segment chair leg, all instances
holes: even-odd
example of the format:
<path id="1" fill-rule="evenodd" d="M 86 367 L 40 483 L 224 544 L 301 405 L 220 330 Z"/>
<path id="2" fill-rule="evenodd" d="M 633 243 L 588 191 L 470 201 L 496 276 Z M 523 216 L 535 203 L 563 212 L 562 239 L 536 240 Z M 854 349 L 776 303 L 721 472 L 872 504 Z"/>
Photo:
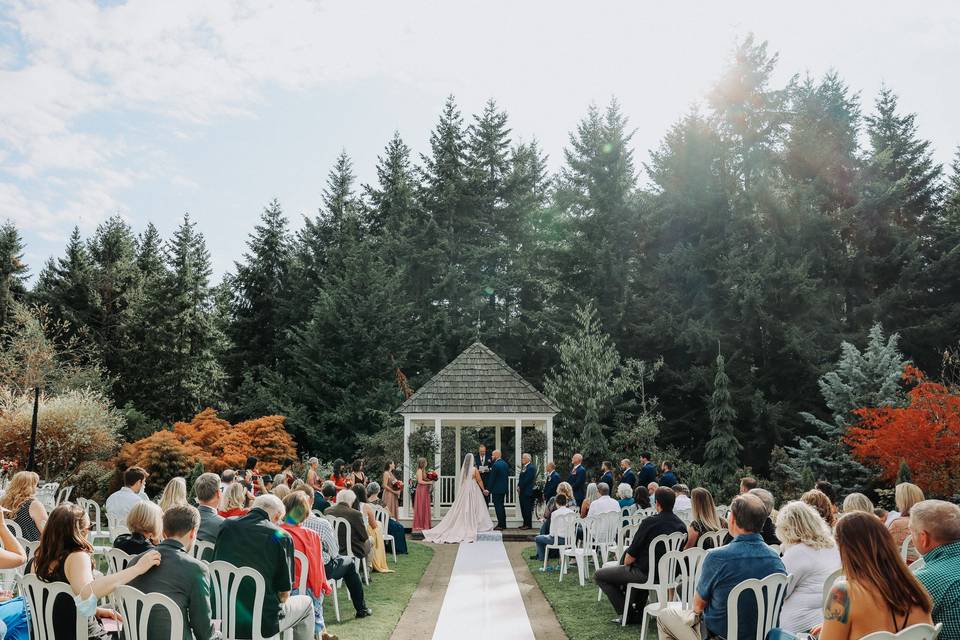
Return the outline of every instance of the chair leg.
<path id="1" fill-rule="evenodd" d="M 563 577 L 566 571 L 566 563 L 567 557 L 561 550 L 561 561 L 559 575 L 559 582 L 563 583 L 562 582 Z"/>
<path id="2" fill-rule="evenodd" d="M 641 633 L 640 637 L 642 640 L 646 638 L 648 619 L 650 615 L 647 611 L 645 606 L 642 615 Z"/>
<path id="3" fill-rule="evenodd" d="M 341 619 L 338 596 L 338 582 L 333 580 L 333 589 L 332 591 L 335 615 L 337 622 L 340 623 Z"/>
<path id="4" fill-rule="evenodd" d="M 546 569 L 548 560 L 547 561 L 549 554 L 549 548 L 546 548 L 544 552 L 544 557 L 543 562 L 542 569 L 545 573 Z"/>
<path id="5" fill-rule="evenodd" d="M 627 621 L 627 612 L 629 611 L 630 599 L 632 589 L 632 585 L 628 584 L 626 590 L 623 611 L 621 618 L 621 626 L 625 628 Z"/>

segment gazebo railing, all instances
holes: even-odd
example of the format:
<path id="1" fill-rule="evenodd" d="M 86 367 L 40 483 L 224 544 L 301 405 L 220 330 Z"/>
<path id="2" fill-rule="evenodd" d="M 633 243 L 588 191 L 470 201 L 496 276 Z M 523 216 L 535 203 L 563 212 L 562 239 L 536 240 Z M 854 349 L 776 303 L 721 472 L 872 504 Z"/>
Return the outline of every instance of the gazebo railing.
<path id="1" fill-rule="evenodd" d="M 436 486 L 439 486 L 439 503 L 440 507 L 450 507 L 453 503 L 456 497 L 456 488 L 457 476 L 441 476 Z M 516 507 L 516 484 L 517 480 L 515 476 L 508 476 L 508 489 L 505 501 L 505 506 Z"/>

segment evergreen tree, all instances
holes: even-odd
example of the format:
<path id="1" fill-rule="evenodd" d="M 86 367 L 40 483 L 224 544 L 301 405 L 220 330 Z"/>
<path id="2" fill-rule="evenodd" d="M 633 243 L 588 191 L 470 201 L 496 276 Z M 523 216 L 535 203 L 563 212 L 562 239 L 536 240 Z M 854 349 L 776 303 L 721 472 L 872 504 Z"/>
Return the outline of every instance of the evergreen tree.
<path id="1" fill-rule="evenodd" d="M 26 280 L 28 276 L 29 270 L 23 259 L 23 251 L 25 246 L 17 228 L 12 221 L 7 221 L 0 228 L 0 332 L 5 328 L 12 314 L 14 304 L 23 300 L 26 293 Z"/>
<path id="2" fill-rule="evenodd" d="M 716 361 L 716 369 L 713 392 L 709 400 L 711 429 L 710 438 L 704 449 L 704 465 L 718 487 L 726 485 L 737 473 L 740 452 L 743 448 L 735 434 L 734 422 L 737 414 L 731 403 L 731 395 L 729 389 L 729 379 L 725 371 L 724 357 L 718 353 Z"/>
<path id="3" fill-rule="evenodd" d="M 66 253 L 64 257 L 49 261 L 39 276 L 37 285 L 33 291 L 38 302 L 49 307 L 51 319 L 69 324 L 64 335 L 72 338 L 89 334 L 88 330 L 95 312 L 96 302 L 93 281 L 93 267 L 89 252 L 80 234 L 78 227 L 74 227 L 66 248 Z"/>

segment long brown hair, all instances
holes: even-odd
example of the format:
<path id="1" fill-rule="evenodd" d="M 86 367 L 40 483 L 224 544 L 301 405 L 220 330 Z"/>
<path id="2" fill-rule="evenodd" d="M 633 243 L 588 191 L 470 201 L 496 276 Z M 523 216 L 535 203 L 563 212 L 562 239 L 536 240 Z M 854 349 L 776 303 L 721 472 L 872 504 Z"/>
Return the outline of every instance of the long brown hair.
<path id="1" fill-rule="evenodd" d="M 51 581 L 56 571 L 63 567 L 68 556 L 74 552 L 81 551 L 92 554 L 94 549 L 86 537 L 87 533 L 83 524 L 86 518 L 86 513 L 80 506 L 66 502 L 56 507 L 50 514 L 41 535 L 40 542 L 34 557 L 34 571 L 38 577 L 46 581 Z"/>
<path id="2" fill-rule="evenodd" d="M 801 501 L 813 507 L 831 529 L 835 524 L 835 515 L 833 511 L 833 505 L 829 497 L 823 492 L 817 489 L 814 489 L 802 494 Z"/>
<path id="3" fill-rule="evenodd" d="M 720 521 L 717 515 L 715 503 L 711 493 L 705 488 L 697 487 L 692 490 L 691 497 L 691 514 L 694 520 L 698 520 L 712 531 L 717 531 L 722 528 Z"/>
<path id="4" fill-rule="evenodd" d="M 927 613 L 931 612 L 932 604 L 930 596 L 904 562 L 890 532 L 878 518 L 871 513 L 852 512 L 840 517 L 835 532 L 843 569 L 847 580 L 858 583 L 881 598 L 892 612 L 906 615 L 914 605 Z"/>

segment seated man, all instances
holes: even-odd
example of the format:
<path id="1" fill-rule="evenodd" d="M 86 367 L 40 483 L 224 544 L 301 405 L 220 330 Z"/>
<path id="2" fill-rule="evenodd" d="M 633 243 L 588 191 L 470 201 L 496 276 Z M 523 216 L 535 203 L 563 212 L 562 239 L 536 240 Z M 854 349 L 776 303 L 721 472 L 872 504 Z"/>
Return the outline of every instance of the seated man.
<path id="1" fill-rule="evenodd" d="M 660 488 L 658 483 L 652 482 L 647 485 L 648 503 L 647 508 L 654 508 L 656 505 L 655 495 L 657 490 Z M 643 508 L 639 503 L 638 501 L 638 508 Z"/>
<path id="2" fill-rule="evenodd" d="M 619 513 L 621 508 L 617 501 L 610 497 L 610 487 L 604 482 L 599 482 L 597 488 L 600 496 L 589 504 L 588 516 L 592 516 L 611 512 L 615 512 Z"/>
<path id="3" fill-rule="evenodd" d="M 366 518 L 361 512 L 352 507 L 357 498 L 356 494 L 349 488 L 338 491 L 336 504 L 328 509 L 325 515 L 333 516 L 345 519 L 350 523 L 351 533 L 350 548 L 353 556 L 357 558 L 365 558 L 370 552 L 373 546 L 373 542 L 370 538 L 366 526 Z M 340 527 L 337 533 L 340 553 L 346 555 L 347 551 L 346 528 Z"/>
<path id="4" fill-rule="evenodd" d="M 337 491 L 336 485 L 330 479 L 323 482 L 320 490 L 314 492 L 313 503 L 313 509 L 325 514 L 327 509 L 333 504 Z"/>
<path id="5" fill-rule="evenodd" d="M 750 489 L 748 493 L 757 496 L 762 502 L 767 512 L 767 516 L 760 533 L 765 543 L 768 544 L 778 545 L 782 542 L 777 538 L 775 531 L 775 526 L 773 522 L 772 516 L 775 505 L 773 494 L 768 490 L 761 488 Z"/>
<path id="6" fill-rule="evenodd" d="M 552 513 L 549 521 L 550 525 L 550 535 L 544 535 L 543 534 L 535 536 L 535 542 L 537 549 L 537 554 L 536 559 L 541 561 L 545 559 L 546 545 L 553 544 L 555 539 L 560 544 L 566 543 L 564 537 L 556 537 L 558 533 L 554 525 L 556 516 L 575 513 L 567 506 L 567 498 L 564 494 L 559 494 L 554 497 L 554 502 L 555 508 Z"/>
<path id="7" fill-rule="evenodd" d="M 194 489 L 198 504 L 197 508 L 200 515 L 200 527 L 197 537 L 197 541 L 215 543 L 224 519 L 217 513 L 221 497 L 220 480 L 215 473 L 203 473 L 195 480 Z"/>
<path id="8" fill-rule="evenodd" d="M 656 514 L 643 520 L 619 565 L 602 568 L 596 571 L 594 578 L 598 586 L 608 598 L 619 616 L 626 615 L 628 624 L 634 624 L 641 621 L 641 614 L 647 600 L 643 597 L 632 597 L 630 612 L 624 612 L 626 584 L 646 582 L 649 572 L 656 572 L 657 568 L 656 564 L 665 550 L 662 544 L 657 548 L 653 566 L 649 566 L 649 549 L 651 541 L 660 534 L 686 533 L 687 525 L 672 512 L 676 494 L 666 486 L 656 490 Z M 618 618 L 613 622 L 620 623 L 622 618 Z"/>
<path id="9" fill-rule="evenodd" d="M 144 491 L 145 481 L 149 475 L 143 468 L 134 466 L 126 469 L 123 475 L 123 487 L 109 496 L 104 504 L 108 515 L 114 517 L 117 523 L 125 527 L 128 514 L 135 505 L 142 501 L 150 501 Z"/>
<path id="10" fill-rule="evenodd" d="M 681 609 L 665 609 L 657 613 L 657 621 L 660 640 L 699 640 L 703 637 L 723 637 L 727 632 L 727 599 L 733 588 L 747 579 L 761 579 L 775 573 L 787 573 L 778 554 L 768 547 L 759 534 L 768 515 L 765 505 L 757 495 L 745 494 L 735 497 L 730 506 L 729 531 L 735 537 L 731 543 L 709 552 L 704 559 L 694 598 L 694 612 L 706 627 L 702 637 L 699 623 L 691 628 Z M 757 620 L 757 603 L 748 596 L 741 598 L 738 608 L 739 638 L 729 640 L 750 640 L 754 639 Z"/>
<path id="11" fill-rule="evenodd" d="M 960 640 L 960 507 L 949 502 L 937 500 L 923 500 L 910 508 L 910 531 L 913 537 L 913 544 L 924 560 L 924 566 L 916 571 L 915 575 L 928 591 L 933 600 L 932 618 L 934 623 L 942 623 L 943 627 L 939 637 L 942 640 Z"/>
<path id="12" fill-rule="evenodd" d="M 206 565 L 189 555 L 196 538 L 201 521 L 199 512 L 193 506 L 183 505 L 170 507 L 163 516 L 163 531 L 164 539 L 156 548 L 161 557 L 160 564 L 130 581 L 129 585 L 145 593 L 160 593 L 171 598 L 181 611 L 184 625 L 182 630 L 170 630 L 170 617 L 165 610 L 157 609 L 149 615 L 148 636 L 150 640 L 157 640 L 181 637 L 185 640 L 191 640 L 191 636 L 197 640 L 209 640 L 213 635 L 211 616 L 210 583 Z M 207 474 L 212 476 L 219 490 L 219 480 L 215 474 Z"/>
<path id="13" fill-rule="evenodd" d="M 275 636 L 292 627 L 294 640 L 312 640 L 314 636 L 314 619 L 313 602 L 308 595 L 290 595 L 293 577 L 293 544 L 291 538 L 278 525 L 285 513 L 283 503 L 274 495 L 266 494 L 256 497 L 248 514 L 224 521 L 214 552 L 214 560 L 221 560 L 239 567 L 249 567 L 257 571 L 264 577 L 266 592 L 262 606 L 261 634 L 267 638 Z M 238 637 L 251 638 L 252 614 L 254 595 L 252 582 L 246 579 L 239 590 L 236 608 Z"/>

